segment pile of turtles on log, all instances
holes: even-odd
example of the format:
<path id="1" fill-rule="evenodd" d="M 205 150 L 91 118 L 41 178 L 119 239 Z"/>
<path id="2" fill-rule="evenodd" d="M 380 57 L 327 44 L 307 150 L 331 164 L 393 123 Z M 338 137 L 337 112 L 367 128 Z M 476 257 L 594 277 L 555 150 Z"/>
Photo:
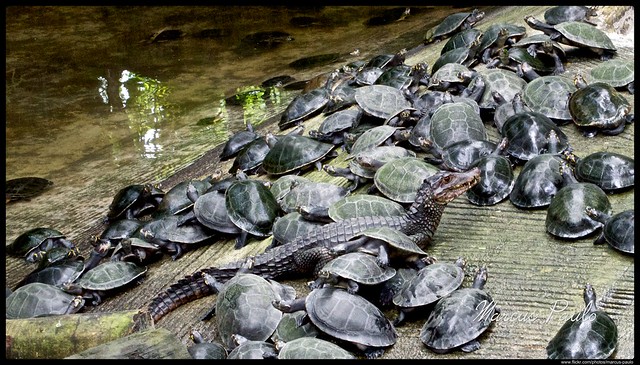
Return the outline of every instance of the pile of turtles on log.
<path id="1" fill-rule="evenodd" d="M 615 212 L 607 196 L 634 188 L 634 159 L 605 151 L 581 156 L 559 126 L 572 123 L 587 136 L 620 134 L 633 119 L 631 106 L 621 93 L 633 93 L 633 63 L 616 59 L 616 48 L 606 34 L 589 21 L 594 12 L 588 7 L 562 6 L 549 8 L 543 21 L 528 16 L 524 20 L 529 27 L 543 33 L 530 35 L 526 26 L 496 23 L 482 33 L 473 26 L 485 15 L 479 11 L 452 14 L 426 33 L 424 43 L 446 42 L 435 64 L 405 65 L 405 50 L 352 62 L 332 72 L 323 85 L 304 91 L 292 100 L 277 123 L 283 133 L 260 135 L 250 126 L 229 138 L 219 159 L 235 161 L 228 174 L 184 181 L 165 191 L 145 182 L 122 188 L 114 197 L 107 216 L 108 227 L 96 238 L 91 256 L 84 260 L 60 231 L 40 227 L 21 234 L 6 251 L 40 265 L 7 294 L 7 319 L 79 312 L 86 305 L 98 305 L 112 290 L 121 290 L 145 275 L 146 265 L 167 255 L 177 261 L 190 249 L 235 238 L 236 248 L 272 236 L 272 243 L 264 253 L 216 267 L 204 268 L 164 288 L 145 307 L 156 321 L 178 306 L 208 295 L 219 295 L 209 316 L 216 319 L 221 343 L 207 343 L 194 333 L 193 357 L 226 358 L 377 358 L 399 338 L 395 328 L 410 320 L 412 310 L 430 305 L 431 312 L 418 337 L 432 352 L 473 351 L 482 346 L 478 339 L 501 311 L 491 297 L 486 266 L 480 263 L 471 287 L 462 288 L 464 258 L 454 263 L 440 262 L 426 253 L 447 203 L 462 195 L 473 205 L 490 206 L 507 200 L 520 209 L 547 209 L 546 231 L 560 239 L 578 239 L 602 230 L 595 243 L 605 243 L 622 254 L 634 255 L 634 210 Z M 595 307 L 595 289 L 586 283 L 583 319 L 566 323 L 546 347 L 549 358 L 609 358 L 617 345 L 617 327 L 607 314 Z M 564 47 L 576 47 L 602 60 L 601 65 L 573 80 L 561 75 L 569 56 Z M 303 274 L 310 278 L 310 295 L 298 298 L 295 289 L 276 280 Z M 347 185 L 314 182 L 299 174 L 314 169 L 347 179 Z M 304 131 L 305 120 L 320 116 L 324 119 L 317 129 Z M 339 153 L 347 153 L 347 168 L 330 164 Z M 496 128 L 501 140 L 489 141 L 487 128 Z M 389 319 L 380 308 L 397 308 L 397 316 Z M 515 165 L 523 166 L 519 175 L 513 174 Z M 479 305 L 484 308 L 481 320 L 477 318 Z M 473 69 L 478 64 L 487 65 L 484 70 Z"/>

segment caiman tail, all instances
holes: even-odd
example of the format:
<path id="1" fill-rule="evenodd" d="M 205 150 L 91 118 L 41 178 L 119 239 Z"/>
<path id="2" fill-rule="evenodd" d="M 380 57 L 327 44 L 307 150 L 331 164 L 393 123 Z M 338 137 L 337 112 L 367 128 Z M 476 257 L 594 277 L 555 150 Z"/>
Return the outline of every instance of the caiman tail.
<path id="1" fill-rule="evenodd" d="M 290 242 L 273 248 L 261 254 L 216 267 L 205 268 L 180 280 L 158 295 L 149 303 L 148 309 L 153 319 L 157 321 L 172 310 L 186 303 L 215 293 L 215 289 L 205 281 L 205 273 L 211 275 L 216 281 L 223 283 L 230 279 L 240 270 L 258 275 L 268 279 L 278 279 L 292 274 L 299 275 L 306 275 L 318 270 L 338 254 L 330 249 L 340 243 L 346 242 L 365 229 L 376 227 L 387 227 L 399 230 L 411 237 L 414 242 L 423 249 L 429 244 L 447 204 L 454 199 L 468 190 L 479 181 L 480 170 L 476 168 L 461 173 L 442 171 L 426 178 L 417 192 L 415 201 L 404 216 L 372 216 L 352 218 L 331 223 L 318 227 L 303 237 L 297 237 Z"/>

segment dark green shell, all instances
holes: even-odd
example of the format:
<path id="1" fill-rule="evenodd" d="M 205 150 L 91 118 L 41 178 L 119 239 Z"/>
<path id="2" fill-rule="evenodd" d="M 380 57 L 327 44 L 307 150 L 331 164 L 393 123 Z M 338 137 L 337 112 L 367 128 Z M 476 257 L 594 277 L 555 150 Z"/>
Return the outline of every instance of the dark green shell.
<path id="1" fill-rule="evenodd" d="M 37 282 L 24 285 L 12 292 L 6 299 L 6 319 L 25 318 L 29 318 L 53 315 L 71 314 L 79 311 L 84 305 L 84 301 L 81 297 L 72 295 L 52 285 Z"/>
<path id="2" fill-rule="evenodd" d="M 225 194 L 226 207 L 230 218 L 233 223 L 241 229 L 256 236 L 265 237 L 272 234 L 272 226 L 275 219 L 279 212 L 280 208 L 269 188 L 266 187 L 262 181 L 250 179 L 235 181 L 227 190 Z"/>
<path id="3" fill-rule="evenodd" d="M 605 191 L 609 192 L 630 187 L 634 185 L 634 159 L 624 155 L 612 152 L 598 151 L 579 159 L 578 160 L 574 169 L 576 178 L 580 181 L 592 183 L 597 185 Z"/>
<path id="4" fill-rule="evenodd" d="M 453 263 L 437 262 L 423 268 L 418 271 L 416 276 L 409 280 L 397 293 L 393 298 L 393 303 L 397 306 L 403 308 L 417 307 L 427 305 L 435 302 L 459 288 L 464 279 L 464 273 L 463 268 Z"/>
<path id="5" fill-rule="evenodd" d="M 347 195 L 336 202 L 329 207 L 329 216 L 335 221 L 352 218 L 374 216 L 389 216 L 394 215 L 399 216 L 403 215 L 407 212 L 402 205 L 390 199 L 379 196 L 366 194 Z"/>
<path id="6" fill-rule="evenodd" d="M 278 353 L 278 359 L 320 359 L 324 360 L 329 359 L 357 359 L 352 353 L 329 341 L 313 337 L 302 337 L 285 343 Z"/>
<path id="7" fill-rule="evenodd" d="M 329 154 L 335 146 L 333 144 L 321 142 L 310 137 L 292 134 L 283 136 L 272 146 L 264 158 L 262 165 L 264 170 L 269 174 L 274 175 L 280 175 L 285 174 L 312 164 L 321 159 Z"/>
<path id="8" fill-rule="evenodd" d="M 473 107 L 463 102 L 446 103 L 439 107 L 434 113 L 431 118 L 430 132 L 433 144 L 440 149 L 444 149 L 449 145 L 464 140 L 487 140 L 487 131 L 480 116 Z"/>
<path id="9" fill-rule="evenodd" d="M 571 120 L 571 116 L 569 110 L 569 95 L 577 90 L 576 87 L 568 77 L 548 75 L 537 78 L 531 81 L 524 87 L 523 94 L 523 99 L 526 105 L 533 111 L 538 112 L 554 120 L 558 120 L 566 122 Z"/>
<path id="10" fill-rule="evenodd" d="M 434 174 L 440 170 L 438 168 L 417 157 L 404 157 L 389 161 L 377 170 L 374 176 L 374 183 L 377 189 L 384 195 L 392 200 L 401 203 L 412 203 L 415 199 L 417 190 L 422 184 L 425 178 Z"/>
<path id="11" fill-rule="evenodd" d="M 611 204 L 605 192 L 595 184 L 587 183 L 573 183 L 562 187 L 552 199 L 547 211 L 546 221 L 545 224 L 547 232 L 558 237 L 571 239 L 580 238 L 590 234 L 602 226 L 602 223 L 594 220 L 586 214 L 585 209 L 588 206 L 610 215 L 612 212 Z"/>
<path id="12" fill-rule="evenodd" d="M 146 267 L 139 266 L 132 262 L 120 261 L 109 261 L 99 265 L 85 273 L 81 278 L 75 282 L 84 289 L 100 291 L 114 289 L 125 285 L 143 276 L 147 271 Z"/>

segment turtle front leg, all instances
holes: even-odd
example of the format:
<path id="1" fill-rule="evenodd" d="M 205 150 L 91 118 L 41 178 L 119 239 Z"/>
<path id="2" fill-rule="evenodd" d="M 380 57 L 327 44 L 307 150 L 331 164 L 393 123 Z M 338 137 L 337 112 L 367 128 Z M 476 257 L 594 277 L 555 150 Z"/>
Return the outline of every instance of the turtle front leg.
<path id="1" fill-rule="evenodd" d="M 481 347 L 479 341 L 474 339 L 475 340 L 470 341 L 462 346 L 460 349 L 464 352 L 472 352 L 477 350 Z"/>

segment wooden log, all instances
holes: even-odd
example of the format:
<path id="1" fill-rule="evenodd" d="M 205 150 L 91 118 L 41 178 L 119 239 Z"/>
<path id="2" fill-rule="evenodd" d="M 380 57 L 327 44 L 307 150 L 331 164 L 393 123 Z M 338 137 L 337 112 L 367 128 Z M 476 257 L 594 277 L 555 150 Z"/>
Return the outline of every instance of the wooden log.
<path id="1" fill-rule="evenodd" d="M 91 313 L 81 313 L 44 317 L 6 320 L 6 359 L 36 359 L 40 358 L 59 359 L 116 339 L 147 329 L 154 328 L 153 321 L 148 313 L 137 310 Z"/>
<path id="2" fill-rule="evenodd" d="M 172 333 L 168 330 L 163 328 L 152 329 L 132 334 L 86 350 L 76 354 L 66 357 L 66 359 L 192 359 L 185 345 Z"/>

